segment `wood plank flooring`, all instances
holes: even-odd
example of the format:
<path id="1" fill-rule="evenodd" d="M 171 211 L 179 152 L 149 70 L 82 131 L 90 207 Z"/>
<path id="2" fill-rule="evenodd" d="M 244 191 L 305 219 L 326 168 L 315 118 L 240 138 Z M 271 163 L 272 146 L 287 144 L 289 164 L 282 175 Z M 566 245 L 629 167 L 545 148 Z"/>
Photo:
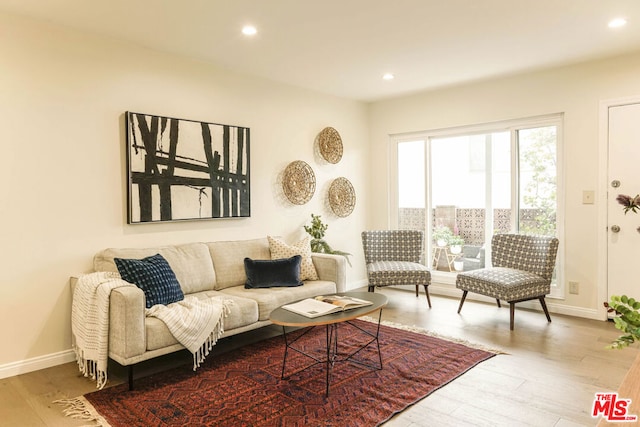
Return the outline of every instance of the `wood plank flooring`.
<path id="1" fill-rule="evenodd" d="M 389 304 L 383 312 L 383 319 L 405 325 L 421 327 L 442 335 L 501 349 L 506 352 L 482 363 L 451 383 L 443 387 L 385 423 L 385 427 L 453 426 L 596 426 L 599 420 L 591 417 L 591 407 L 596 392 L 615 391 L 639 352 L 638 346 L 623 350 L 607 350 L 603 348 L 619 334 L 611 322 L 597 321 L 552 314 L 552 323 L 547 323 L 544 313 L 516 308 L 514 332 L 509 330 L 509 308 L 467 300 L 460 315 L 456 313 L 459 300 L 432 295 L 433 308 L 428 310 L 423 292 L 418 299 L 413 293 L 396 289 L 377 290 L 389 296 Z M 51 403 L 56 400 L 80 395 L 95 390 L 95 383 L 79 375 L 75 362 L 0 380 L 0 426 L 81 426 L 86 422 L 63 417 L 60 405 Z M 215 346 L 215 352 L 227 351 L 250 342 L 281 333 L 279 327 L 271 326 L 222 340 Z M 137 375 L 148 375 L 180 364 L 191 363 L 191 356 L 184 352 L 144 363 L 137 370 Z M 126 382 L 126 370 L 115 364 L 109 364 L 109 385 Z"/>

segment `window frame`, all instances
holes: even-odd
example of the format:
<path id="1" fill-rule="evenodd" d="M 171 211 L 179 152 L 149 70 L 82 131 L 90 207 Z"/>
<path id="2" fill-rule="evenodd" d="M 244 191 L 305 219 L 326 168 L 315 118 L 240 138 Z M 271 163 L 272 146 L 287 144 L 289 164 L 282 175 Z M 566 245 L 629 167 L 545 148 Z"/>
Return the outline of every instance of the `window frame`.
<path id="1" fill-rule="evenodd" d="M 431 156 L 430 141 L 435 138 L 445 138 L 476 134 L 483 134 L 495 132 L 509 132 L 511 148 L 511 171 L 512 188 L 517 189 L 511 193 L 511 206 L 515 208 L 512 213 L 511 224 L 512 231 L 516 231 L 518 224 L 516 212 L 519 207 L 518 178 L 519 174 L 518 165 L 518 130 L 550 126 L 556 126 L 556 157 L 557 165 L 556 176 L 557 180 L 556 199 L 557 210 L 556 215 L 556 235 L 560 241 L 564 242 L 564 216 L 565 194 L 563 158 L 564 149 L 563 136 L 563 129 L 564 113 L 556 113 L 546 115 L 479 124 L 395 134 L 390 135 L 388 156 L 389 162 L 388 168 L 389 172 L 389 226 L 396 229 L 399 225 L 398 156 L 398 145 L 402 143 L 421 140 L 425 143 L 424 155 L 425 173 L 425 225 L 428 230 L 432 229 L 432 217 L 427 213 L 432 211 L 433 207 L 431 196 Z M 557 254 L 556 283 L 552 287 L 549 298 L 564 299 L 565 292 L 564 273 L 564 245 L 561 244 Z M 447 272 L 432 271 L 432 279 L 439 284 L 448 285 L 455 285 L 455 275 Z M 426 254 L 431 252 L 431 239 L 426 239 Z M 491 256 L 489 250 L 487 256 Z"/>

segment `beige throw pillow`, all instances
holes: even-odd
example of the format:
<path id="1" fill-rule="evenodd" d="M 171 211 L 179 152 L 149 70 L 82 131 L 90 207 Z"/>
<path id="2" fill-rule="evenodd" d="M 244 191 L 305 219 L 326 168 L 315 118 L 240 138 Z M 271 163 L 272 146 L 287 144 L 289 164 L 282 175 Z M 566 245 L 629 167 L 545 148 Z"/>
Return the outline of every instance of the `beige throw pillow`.
<path id="1" fill-rule="evenodd" d="M 267 236 L 272 260 L 285 258 L 289 258 L 296 255 L 301 255 L 302 259 L 301 265 L 300 280 L 318 280 L 318 276 L 311 257 L 310 236 L 305 237 L 304 239 L 292 245 L 288 244 L 282 240 L 271 236 Z"/>

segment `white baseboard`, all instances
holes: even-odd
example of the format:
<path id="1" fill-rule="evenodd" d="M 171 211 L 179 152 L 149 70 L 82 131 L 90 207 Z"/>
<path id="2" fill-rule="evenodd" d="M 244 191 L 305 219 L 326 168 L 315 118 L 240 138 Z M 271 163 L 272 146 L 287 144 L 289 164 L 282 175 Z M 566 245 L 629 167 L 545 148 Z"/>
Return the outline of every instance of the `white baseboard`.
<path id="1" fill-rule="evenodd" d="M 75 353 L 72 349 L 33 358 L 10 363 L 4 365 L 0 365 L 0 379 L 6 378 L 31 372 L 71 362 L 75 361 Z"/>

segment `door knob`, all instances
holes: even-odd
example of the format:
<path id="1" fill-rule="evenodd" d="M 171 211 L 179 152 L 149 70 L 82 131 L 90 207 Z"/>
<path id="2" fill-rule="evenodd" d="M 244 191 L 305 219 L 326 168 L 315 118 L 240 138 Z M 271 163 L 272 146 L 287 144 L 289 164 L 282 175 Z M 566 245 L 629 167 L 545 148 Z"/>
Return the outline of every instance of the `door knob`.
<path id="1" fill-rule="evenodd" d="M 612 225 L 611 227 L 611 231 L 614 233 L 616 233 L 620 232 L 620 227 L 617 225 Z"/>

